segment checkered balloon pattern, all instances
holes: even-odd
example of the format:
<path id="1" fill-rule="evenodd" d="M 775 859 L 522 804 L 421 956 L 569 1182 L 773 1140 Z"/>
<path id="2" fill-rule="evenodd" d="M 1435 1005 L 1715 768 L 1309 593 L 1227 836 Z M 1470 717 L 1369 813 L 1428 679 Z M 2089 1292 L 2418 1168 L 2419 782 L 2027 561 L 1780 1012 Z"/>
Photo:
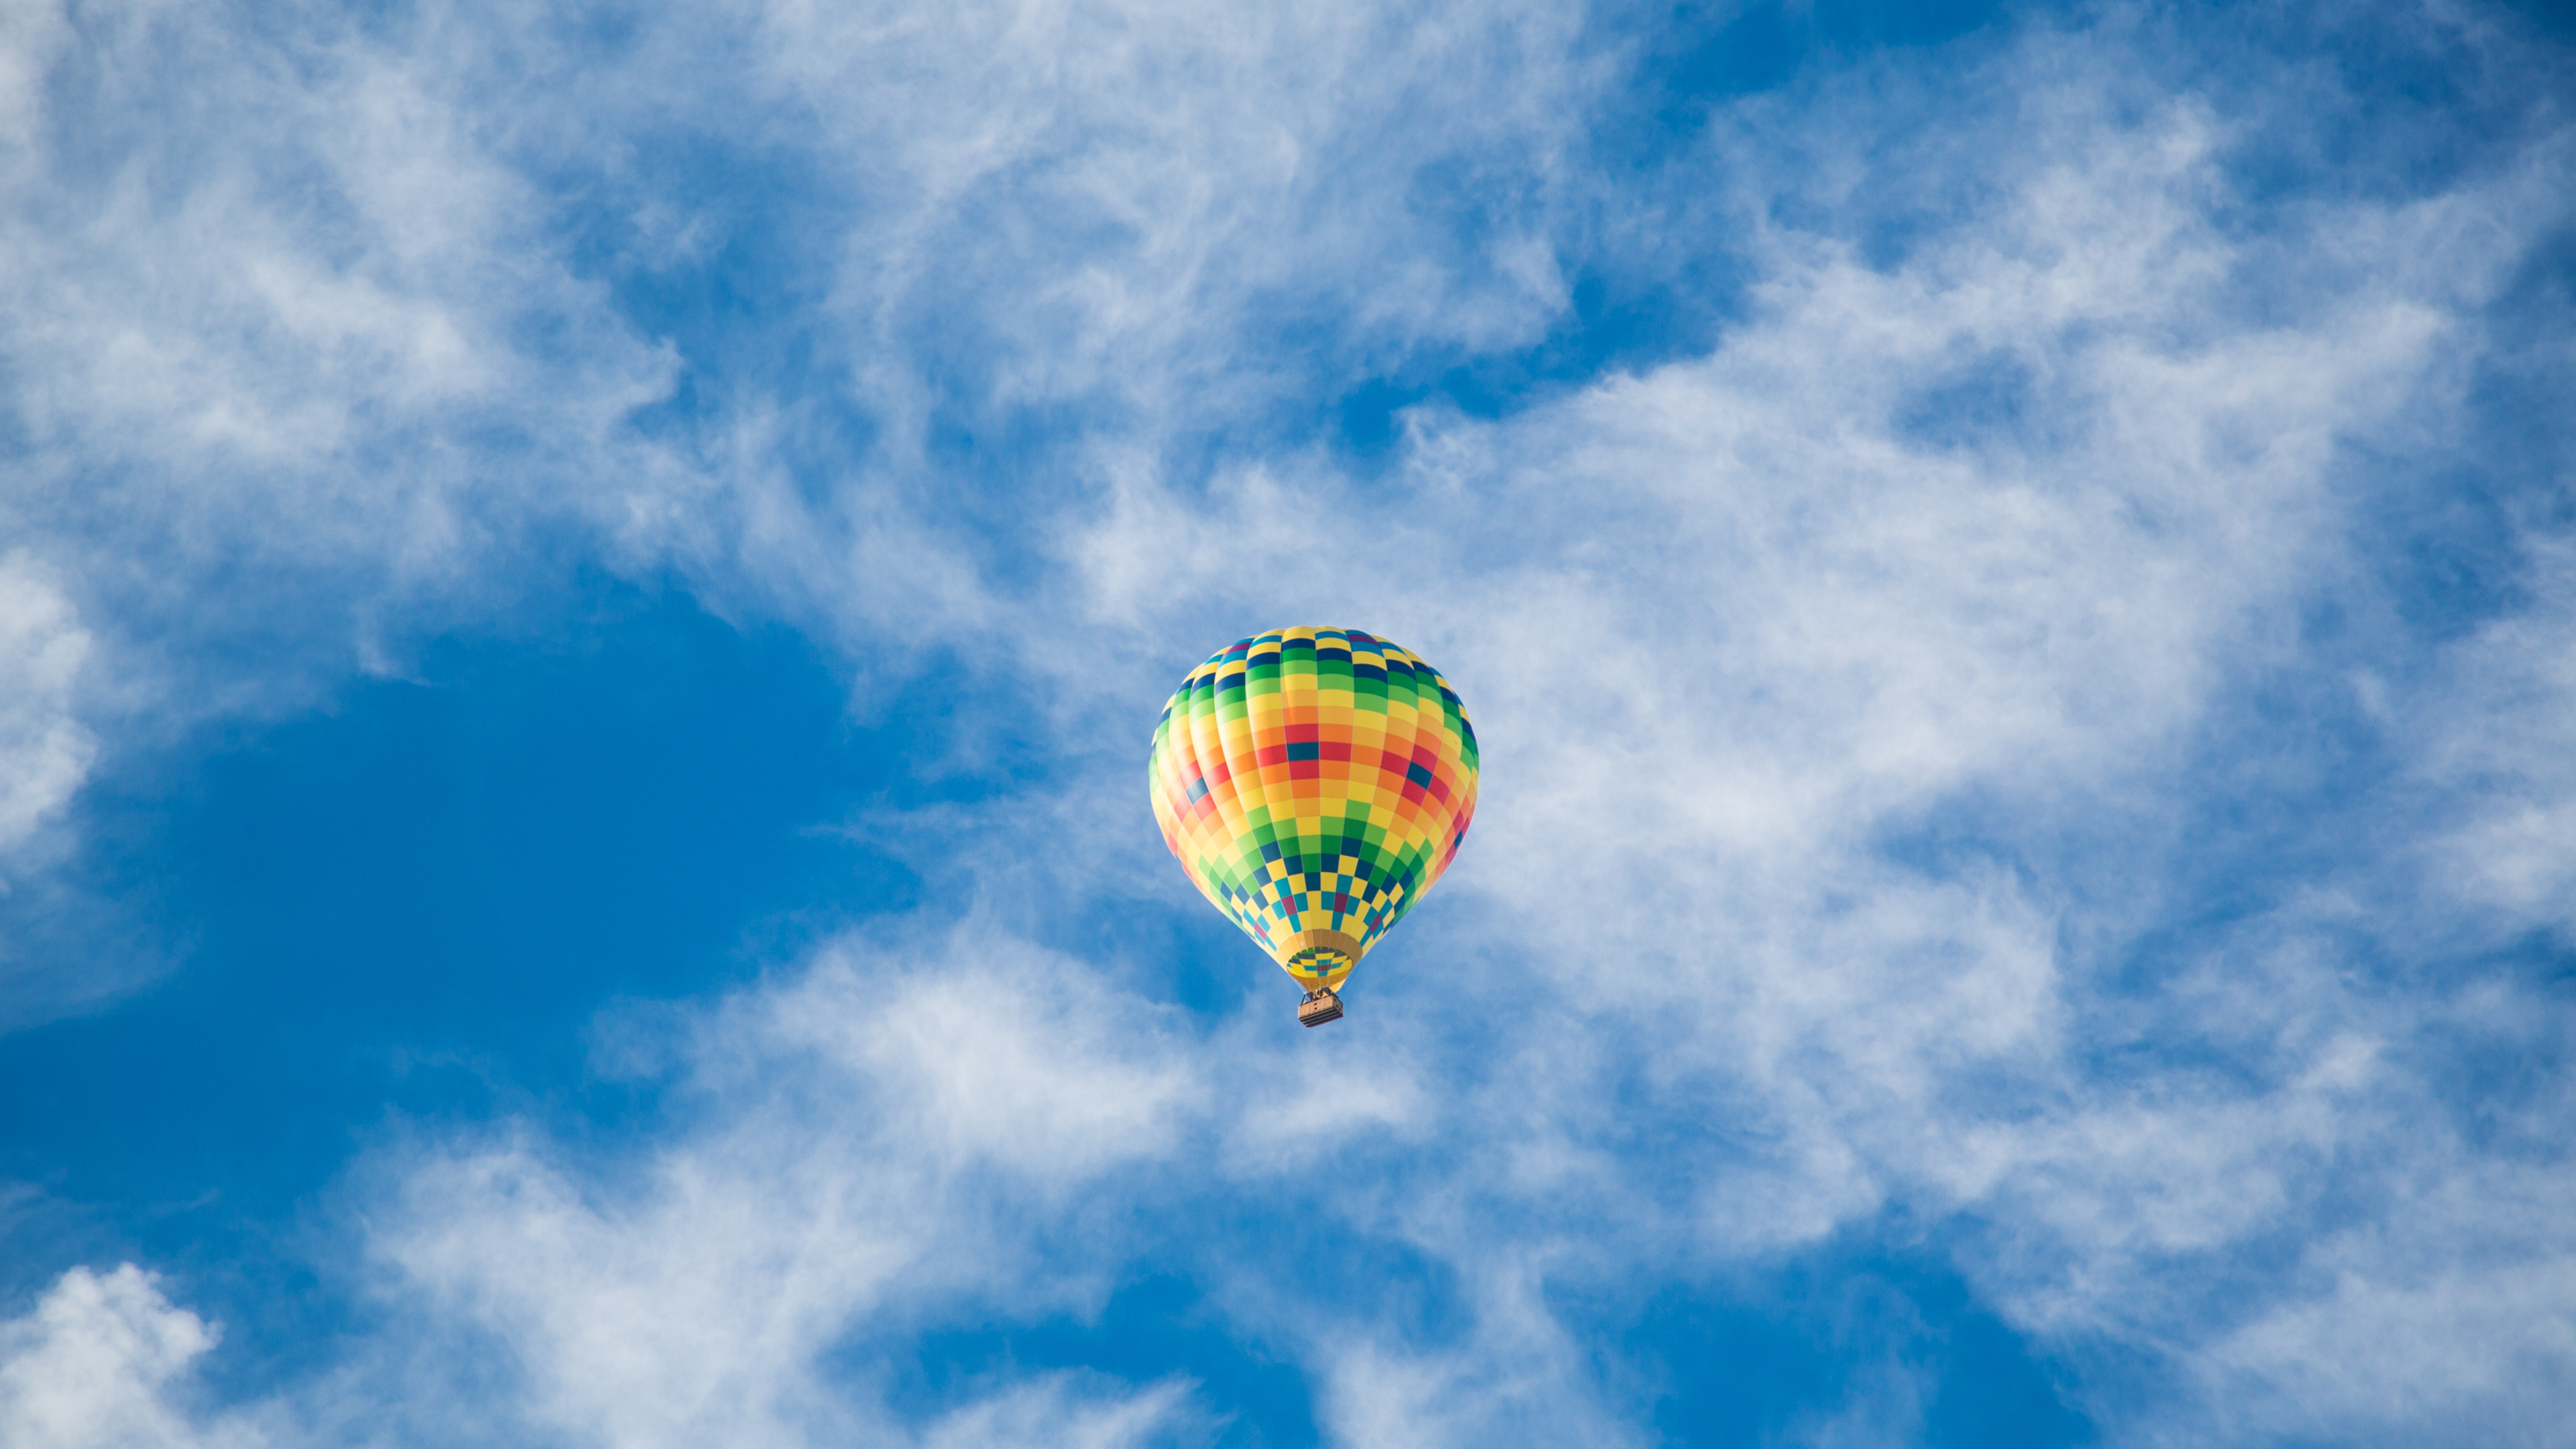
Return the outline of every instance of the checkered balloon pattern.
<path id="1" fill-rule="evenodd" d="M 1203 893 L 1309 991 L 1338 988 L 1368 949 L 1414 906 L 1448 868 L 1471 822 L 1478 788 L 1479 750 L 1464 708 L 1446 680 L 1410 652 L 1358 630 L 1298 626 L 1240 640 L 1191 672 L 1168 702 L 1155 732 L 1149 768 L 1152 807 L 1168 846 Z"/>

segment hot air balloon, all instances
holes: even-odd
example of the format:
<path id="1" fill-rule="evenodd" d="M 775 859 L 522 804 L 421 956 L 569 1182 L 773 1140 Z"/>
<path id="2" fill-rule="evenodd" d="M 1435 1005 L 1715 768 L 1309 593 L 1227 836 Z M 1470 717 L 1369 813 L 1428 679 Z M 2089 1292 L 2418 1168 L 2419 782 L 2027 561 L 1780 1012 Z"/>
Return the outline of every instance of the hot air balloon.
<path id="1" fill-rule="evenodd" d="M 1408 651 L 1359 630 L 1295 626 L 1239 640 L 1191 672 L 1169 700 L 1155 731 L 1149 765 L 1150 802 L 1168 847 L 1203 894 L 1306 989 L 1298 1017 L 1309 1028 L 1342 1016 L 1340 987 L 1368 950 L 1430 890 L 1453 860 L 1473 817 L 1480 752 L 1460 699 L 1436 671 Z"/>

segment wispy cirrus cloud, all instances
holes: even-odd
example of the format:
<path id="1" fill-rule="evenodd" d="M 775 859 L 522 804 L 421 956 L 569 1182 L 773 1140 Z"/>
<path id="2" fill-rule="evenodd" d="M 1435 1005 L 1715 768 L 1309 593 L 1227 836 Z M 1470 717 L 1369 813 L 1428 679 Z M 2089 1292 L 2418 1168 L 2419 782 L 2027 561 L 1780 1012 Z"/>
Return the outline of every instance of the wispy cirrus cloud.
<path id="1" fill-rule="evenodd" d="M 49 818 L 58 815 L 82 782 L 95 758 L 96 742 L 74 713 L 79 677 L 92 643 L 71 604 L 22 552 L 0 560 L 0 678 L 7 680 L 6 705 L 0 707 L 0 854 L 23 847 Z"/>

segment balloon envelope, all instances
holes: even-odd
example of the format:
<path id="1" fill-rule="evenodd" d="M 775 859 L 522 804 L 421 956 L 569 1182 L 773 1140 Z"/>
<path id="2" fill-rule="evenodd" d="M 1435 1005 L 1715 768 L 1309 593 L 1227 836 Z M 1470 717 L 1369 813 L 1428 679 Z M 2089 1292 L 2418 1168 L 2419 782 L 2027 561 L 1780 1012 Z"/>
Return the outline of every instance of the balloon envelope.
<path id="1" fill-rule="evenodd" d="M 1166 706 L 1155 733 L 1148 771 L 1152 805 L 1168 846 L 1203 894 L 1311 992 L 1338 987 L 1368 950 L 1427 893 L 1452 861 L 1472 818 L 1478 788 L 1479 750 L 1465 710 L 1446 680 L 1410 652 L 1359 630 L 1297 626 L 1239 640 L 1190 673 Z"/>

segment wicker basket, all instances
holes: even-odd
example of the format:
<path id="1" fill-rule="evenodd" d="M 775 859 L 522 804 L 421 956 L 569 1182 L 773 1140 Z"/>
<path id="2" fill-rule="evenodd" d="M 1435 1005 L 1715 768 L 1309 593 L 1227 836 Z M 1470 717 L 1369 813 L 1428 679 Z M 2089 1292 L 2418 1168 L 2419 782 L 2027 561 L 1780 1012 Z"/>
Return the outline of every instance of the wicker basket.
<path id="1" fill-rule="evenodd" d="M 1306 998 L 1298 1008 L 1298 1017 L 1303 1027 L 1312 1028 L 1343 1017 L 1343 1004 L 1339 995 L 1327 989 Z"/>

